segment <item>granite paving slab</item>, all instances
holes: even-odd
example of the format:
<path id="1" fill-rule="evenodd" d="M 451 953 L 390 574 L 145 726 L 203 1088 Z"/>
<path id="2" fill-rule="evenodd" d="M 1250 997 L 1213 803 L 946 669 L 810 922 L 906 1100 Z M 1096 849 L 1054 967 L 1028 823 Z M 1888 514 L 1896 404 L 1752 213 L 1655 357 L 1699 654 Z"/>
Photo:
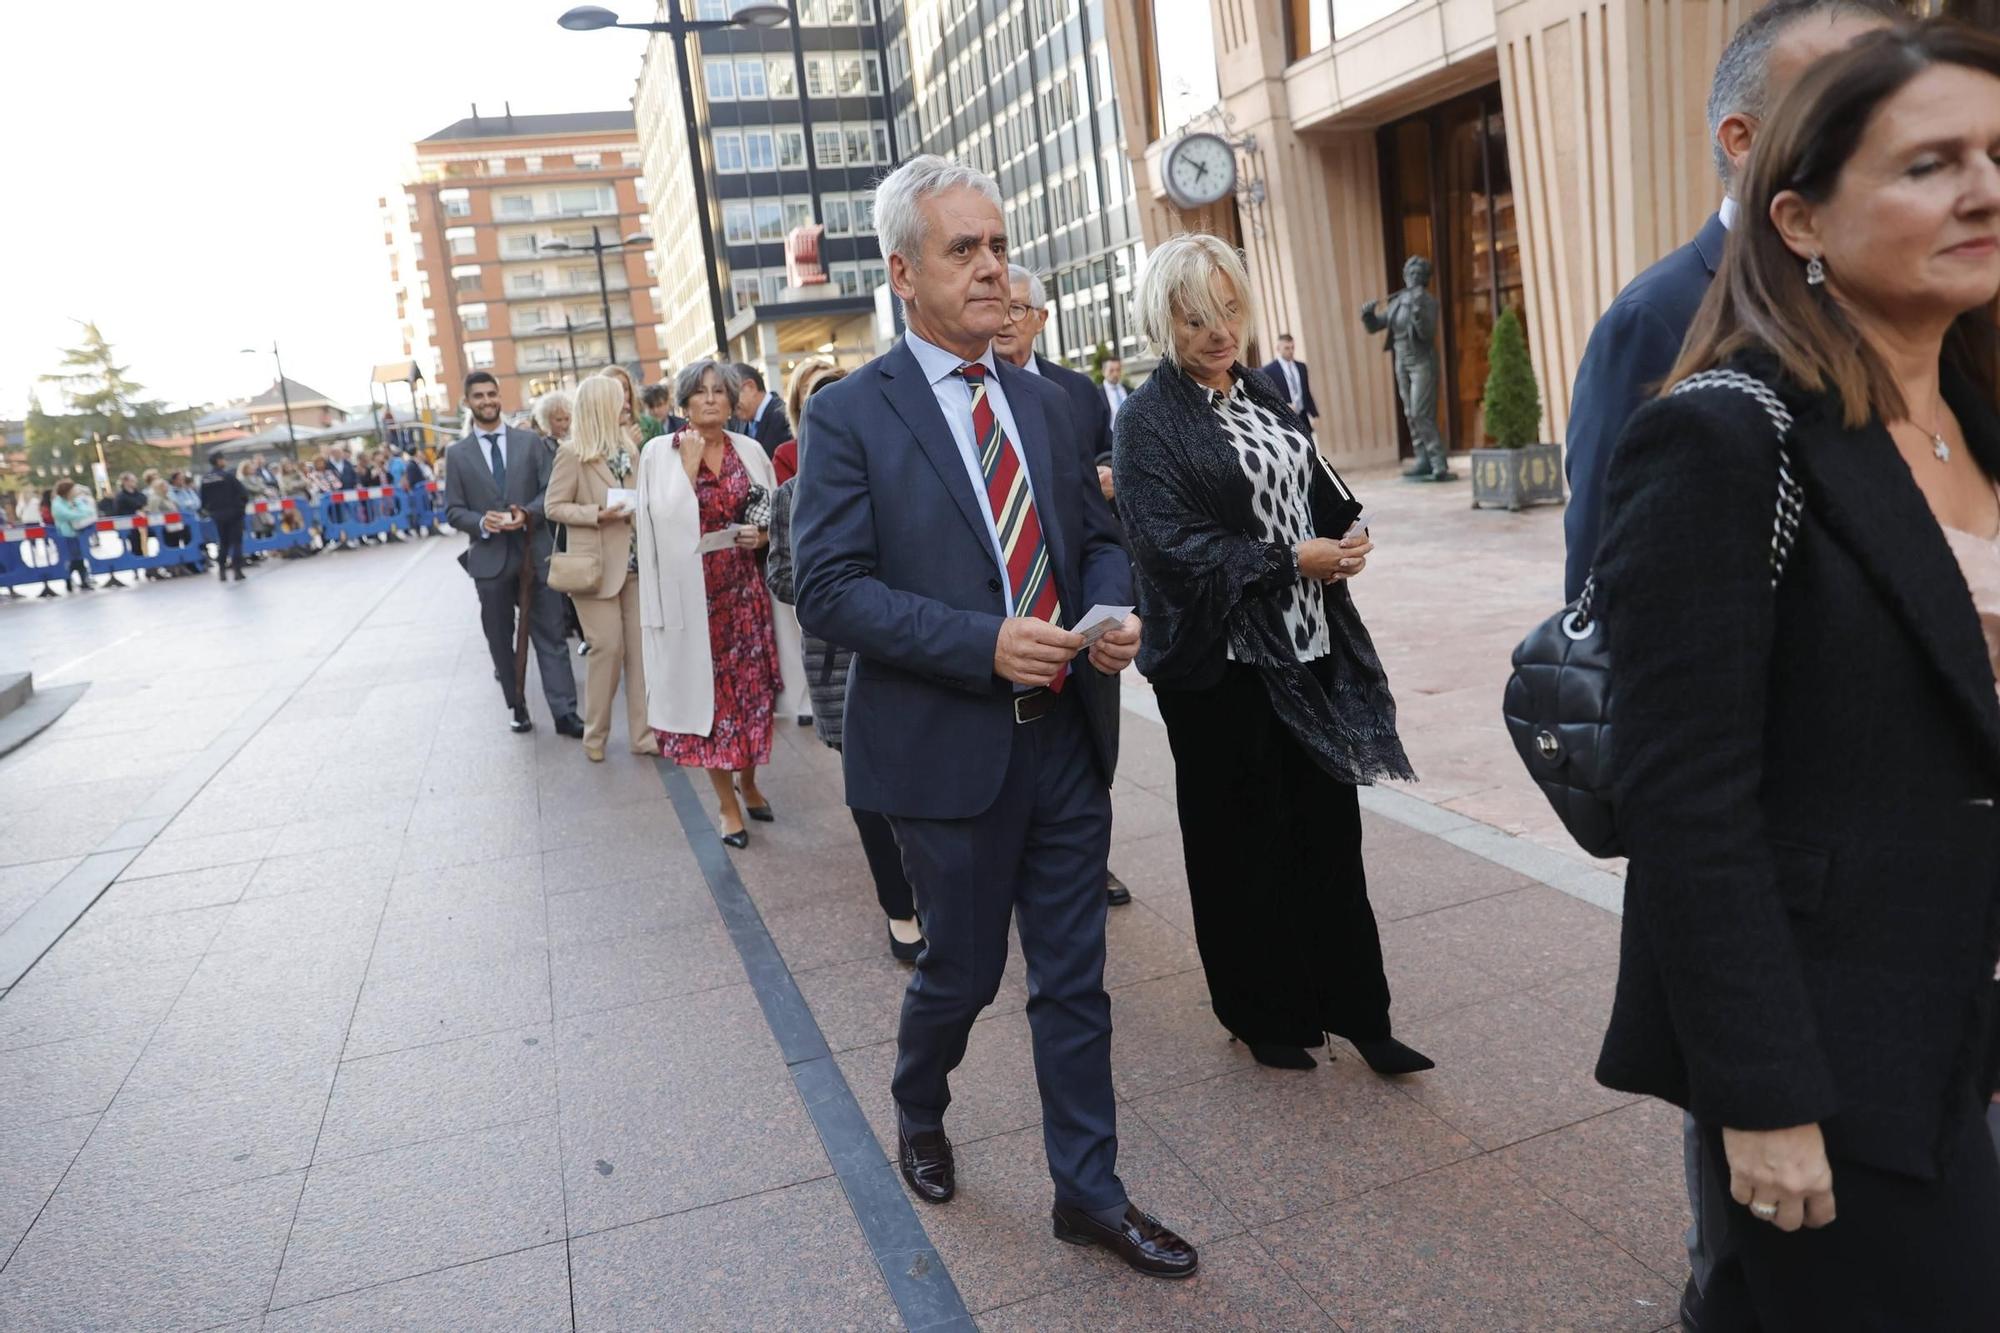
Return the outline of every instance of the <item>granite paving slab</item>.
<path id="1" fill-rule="evenodd" d="M 349 1333 L 353 1330 L 422 1330 L 426 1333 L 484 1333 L 504 1329 L 512 1333 L 567 1333 L 572 1328 L 567 1243 L 552 1243 L 497 1257 L 444 1268 L 433 1272 L 273 1311 L 262 1320 L 263 1333 Z"/>

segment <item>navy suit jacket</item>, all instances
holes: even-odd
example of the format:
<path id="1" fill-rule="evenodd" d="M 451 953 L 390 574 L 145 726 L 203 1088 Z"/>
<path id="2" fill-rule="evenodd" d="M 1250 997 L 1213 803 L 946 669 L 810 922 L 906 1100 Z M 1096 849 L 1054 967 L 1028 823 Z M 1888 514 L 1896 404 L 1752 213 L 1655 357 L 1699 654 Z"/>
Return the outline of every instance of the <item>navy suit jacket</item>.
<path id="1" fill-rule="evenodd" d="M 1293 361 L 1299 378 L 1303 417 L 1315 418 L 1320 416 L 1310 387 L 1309 370 L 1304 362 Z M 1275 359 L 1261 368 L 1261 372 L 1270 383 L 1280 399 L 1290 403 L 1289 386 L 1279 360 Z"/>
<path id="2" fill-rule="evenodd" d="M 1112 446 L 1110 405 L 1100 388 L 1089 377 L 1035 354 L 1034 360 L 1042 378 L 1064 390 L 1070 396 L 1073 420 L 1078 427 L 1077 443 L 1093 476 L 1099 463 L 1109 465 Z"/>
<path id="3" fill-rule="evenodd" d="M 1717 214 L 1706 223 L 1693 242 L 1672 252 L 1633 280 L 1606 311 L 1593 330 L 1577 373 L 1566 443 L 1566 469 L 1571 495 L 1565 514 L 1566 558 L 1565 599 L 1579 598 L 1596 557 L 1602 525 L 1606 478 L 1613 448 L 1634 413 L 1655 395 L 1672 368 L 1724 253 L 1728 233 Z"/>
<path id="4" fill-rule="evenodd" d="M 807 412 L 813 447 L 804 453 L 792 512 L 797 614 L 808 633 L 855 650 L 848 688 L 843 746 L 847 801 L 854 808 L 907 818 L 966 819 L 987 812 L 1000 794 L 1015 739 L 1014 686 L 993 671 L 997 637 L 1008 612 L 987 522 L 987 498 L 976 492 L 932 389 L 905 341 L 814 397 Z M 1063 389 L 1002 362 L 996 371 L 1017 427 L 1066 622 L 1071 624 L 1094 604 L 1131 605 L 1132 574 Z M 1118 683 L 1077 658 L 1067 686 L 1085 707 L 1101 777 L 1108 784 L 1116 767 Z"/>

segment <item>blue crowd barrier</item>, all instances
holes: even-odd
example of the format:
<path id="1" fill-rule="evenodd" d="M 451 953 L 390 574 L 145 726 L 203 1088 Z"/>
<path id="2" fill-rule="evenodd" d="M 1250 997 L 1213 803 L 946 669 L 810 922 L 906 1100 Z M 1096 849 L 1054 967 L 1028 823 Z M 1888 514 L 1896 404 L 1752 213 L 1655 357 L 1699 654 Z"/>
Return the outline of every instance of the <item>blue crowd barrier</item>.
<path id="1" fill-rule="evenodd" d="M 62 537 L 52 525 L 30 524 L 0 527 L 0 587 L 14 587 L 63 580 L 75 539 Z"/>
<path id="2" fill-rule="evenodd" d="M 310 548 L 317 522 L 316 508 L 309 502 L 286 499 L 256 503 L 246 511 L 243 541 L 243 549 L 246 556 L 269 552 Z M 205 539 L 212 543 L 218 539 L 212 520 L 204 519 Z M 271 525 L 266 532 L 259 533 L 260 520 L 269 520 Z M 296 524 L 287 530 L 288 519 Z"/>
<path id="3" fill-rule="evenodd" d="M 87 566 L 94 575 L 131 571 L 146 571 L 203 564 L 207 558 L 202 542 L 204 521 L 194 515 L 168 514 L 138 514 L 125 517 L 102 517 L 90 526 L 89 535 L 80 532 Z M 116 533 L 119 544 L 116 555 L 103 554 L 106 544 L 95 539 L 95 534 Z M 186 540 L 177 546 L 168 542 L 169 535 L 186 535 Z"/>

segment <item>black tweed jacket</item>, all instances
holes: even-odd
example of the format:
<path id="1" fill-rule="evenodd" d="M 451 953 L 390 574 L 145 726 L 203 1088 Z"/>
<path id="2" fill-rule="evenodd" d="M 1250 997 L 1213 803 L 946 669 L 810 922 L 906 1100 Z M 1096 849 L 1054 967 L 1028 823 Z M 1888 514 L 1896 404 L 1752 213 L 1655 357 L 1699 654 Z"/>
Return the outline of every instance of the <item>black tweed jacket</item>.
<path id="1" fill-rule="evenodd" d="M 1674 1101 L 1707 1125 L 1757 1130 L 1820 1123 L 1831 1155 L 1925 1179 L 1940 1173 L 1968 1115 L 1979 1115 L 1994 1084 L 1994 980 L 2000 937 L 2000 702 L 1980 623 L 1956 557 L 1883 426 L 1846 429 L 1836 399 L 1784 386 L 1772 365 L 1750 358 L 1737 366 L 1777 386 L 1796 416 L 1788 451 L 1806 499 L 1799 540 L 1775 595 L 1769 568 L 1778 467 L 1776 435 L 1755 401 L 1727 389 L 1684 394 L 1644 407 L 1613 452 L 1600 572 L 1603 624 L 1615 658 L 1617 811 L 1630 856 L 1620 973 L 1597 1076 L 1605 1085 Z M 1988 476 L 2000 476 L 2000 417 L 1963 378 L 1947 377 L 1946 394 Z"/>
<path id="2" fill-rule="evenodd" d="M 1160 688 L 1201 689 L 1219 682 L 1230 656 L 1261 671 L 1277 715 L 1326 772 L 1347 783 L 1414 777 L 1396 731 L 1395 704 L 1380 660 L 1344 582 L 1326 585 L 1325 600 L 1336 666 L 1330 693 L 1299 660 L 1284 625 L 1279 593 L 1299 580 L 1295 556 L 1287 547 L 1257 539 L 1252 490 L 1204 389 L 1165 360 L 1119 410 L 1114 426 L 1114 483 L 1132 562 L 1143 629 L 1137 668 Z M 1263 375 L 1239 364 L 1233 370 L 1241 393 L 1305 433 Z"/>

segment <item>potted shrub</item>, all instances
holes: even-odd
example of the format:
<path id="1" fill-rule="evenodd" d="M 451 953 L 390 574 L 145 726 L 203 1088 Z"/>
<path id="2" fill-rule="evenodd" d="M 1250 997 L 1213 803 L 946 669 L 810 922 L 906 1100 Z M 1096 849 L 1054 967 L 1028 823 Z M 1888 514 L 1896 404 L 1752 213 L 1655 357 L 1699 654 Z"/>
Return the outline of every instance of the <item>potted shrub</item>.
<path id="1" fill-rule="evenodd" d="M 1491 339 L 1488 376 L 1483 399 L 1484 427 L 1497 446 L 1472 450 L 1473 507 L 1520 509 L 1530 505 L 1561 502 L 1565 499 L 1560 446 L 1538 441 L 1541 418 L 1541 402 L 1520 319 L 1512 308 L 1506 309 L 1496 324 Z"/>

